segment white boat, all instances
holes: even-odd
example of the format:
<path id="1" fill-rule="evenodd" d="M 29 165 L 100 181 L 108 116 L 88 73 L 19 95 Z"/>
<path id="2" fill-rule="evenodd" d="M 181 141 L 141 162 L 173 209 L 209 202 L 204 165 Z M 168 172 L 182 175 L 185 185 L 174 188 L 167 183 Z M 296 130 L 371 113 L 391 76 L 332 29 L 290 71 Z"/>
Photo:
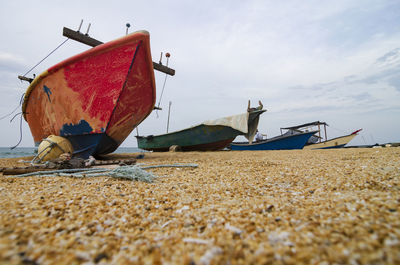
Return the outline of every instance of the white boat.
<path id="1" fill-rule="evenodd" d="M 325 149 L 338 148 L 342 148 L 351 141 L 354 137 L 358 135 L 358 132 L 362 130 L 362 129 L 357 130 L 349 134 L 334 138 L 330 139 L 327 139 L 327 133 L 326 128 L 328 125 L 327 123 L 318 121 L 313 122 L 290 127 L 281 128 L 281 134 L 283 129 L 288 131 L 285 134 L 289 135 L 302 133 L 310 131 L 318 130 L 318 133 L 312 136 L 304 147 L 303 149 Z M 323 126 L 324 135 L 321 137 L 321 126 Z"/>

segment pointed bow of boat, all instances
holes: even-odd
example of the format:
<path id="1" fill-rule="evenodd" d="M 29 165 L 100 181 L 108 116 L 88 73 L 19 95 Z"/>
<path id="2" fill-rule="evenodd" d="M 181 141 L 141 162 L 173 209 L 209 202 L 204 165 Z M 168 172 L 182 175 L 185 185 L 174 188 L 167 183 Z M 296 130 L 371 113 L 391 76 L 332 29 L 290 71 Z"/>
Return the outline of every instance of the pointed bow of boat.
<path id="1" fill-rule="evenodd" d="M 35 142 L 37 143 L 51 134 L 63 136 L 70 139 L 77 153 L 92 154 L 105 154 L 115 150 L 138 124 L 144 120 L 151 112 L 155 103 L 155 86 L 153 66 L 151 57 L 149 36 L 148 32 L 141 31 L 98 46 L 68 59 L 50 68 L 35 79 L 27 90 L 23 105 L 24 116 L 29 125 Z"/>

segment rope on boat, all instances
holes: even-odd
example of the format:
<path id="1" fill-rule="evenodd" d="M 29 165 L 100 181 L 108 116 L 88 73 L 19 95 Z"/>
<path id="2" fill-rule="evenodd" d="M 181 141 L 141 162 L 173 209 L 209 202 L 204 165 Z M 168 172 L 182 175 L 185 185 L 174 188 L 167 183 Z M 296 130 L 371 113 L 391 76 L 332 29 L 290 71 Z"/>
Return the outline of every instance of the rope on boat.
<path id="1" fill-rule="evenodd" d="M 53 50 L 46 56 L 34 66 L 27 72 L 22 76 L 25 77 L 28 74 L 52 54 L 59 48 L 69 40 L 69 38 L 68 38 L 65 40 Z M 18 115 L 21 114 L 20 125 L 20 138 L 18 142 L 15 146 L 11 147 L 11 150 L 14 149 L 21 143 L 22 139 L 22 113 L 23 112 L 19 113 L 12 118 L 10 122 Z M 21 96 L 20 105 L 9 114 L 5 116 L 0 118 L 0 120 L 14 113 L 22 103 L 24 96 L 25 93 Z"/>
<path id="2" fill-rule="evenodd" d="M 65 152 L 61 146 L 57 143 L 50 140 L 46 138 L 41 141 L 46 141 L 50 143 L 47 147 L 46 147 L 33 158 L 30 163 L 31 163 L 31 165 L 37 164 L 42 162 L 42 160 L 50 151 L 51 153 L 52 148 L 55 146 L 59 147 L 62 151 L 64 154 Z M 40 155 L 46 151 L 46 152 L 40 159 Z"/>
<path id="3" fill-rule="evenodd" d="M 19 140 L 17 144 L 9 148 L 12 150 L 14 149 L 21 143 L 22 139 L 22 115 L 23 117 L 22 112 L 21 112 L 19 113 L 18 113 L 15 115 L 14 116 L 10 121 L 10 124 L 16 116 L 20 115 L 20 136 Z"/>
<path id="4" fill-rule="evenodd" d="M 13 121 L 16 116 L 21 115 L 20 120 L 20 138 L 18 142 L 15 146 L 9 148 L 12 150 L 18 146 L 21 143 L 22 139 L 22 112 L 15 114 L 10 120 L 10 124 Z M 2 120 L 7 117 L 11 115 L 22 105 L 25 94 L 26 93 L 23 93 L 20 99 L 18 106 L 10 113 L 1 117 L 0 116 L 0 120 Z"/>
<path id="5" fill-rule="evenodd" d="M 160 106 L 160 105 L 162 98 L 163 94 L 167 79 L 168 75 L 169 74 L 165 74 L 165 77 L 162 90 L 158 104 L 157 108 L 161 107 Z M 169 58 L 170 56 L 168 52 L 166 55 L 167 59 L 166 65 L 168 68 Z M 157 117 L 158 119 L 158 110 L 156 111 Z M 161 57 L 160 59 L 160 64 L 161 62 Z"/>
<path id="6" fill-rule="evenodd" d="M 59 48 L 69 40 L 69 38 L 68 38 L 65 40 L 53 50 L 46 56 L 34 66 L 27 72 L 22 76 L 24 77 L 29 73 L 41 63 L 57 50 Z"/>
<path id="7" fill-rule="evenodd" d="M 21 107 L 25 94 L 26 93 L 23 93 L 20 99 L 20 101 L 18 105 L 12 112 L 1 117 L 0 116 L 0 120 L 2 120 L 11 115 L 19 108 Z M 12 120 L 11 118 L 11 120 L 10 123 Z"/>
<path id="8" fill-rule="evenodd" d="M 61 176 L 77 178 L 96 177 L 104 176 L 108 177 L 131 180 L 141 181 L 150 183 L 158 177 L 152 173 L 144 170 L 144 169 L 157 168 L 173 167 L 180 168 L 190 167 L 195 168 L 199 166 L 196 164 L 169 164 L 165 165 L 156 165 L 150 166 L 140 167 L 136 165 L 132 166 L 121 166 L 115 169 L 93 168 L 64 169 L 59 170 L 45 171 L 34 172 L 23 174 L 11 176 L 9 177 L 29 177 L 33 176 L 50 177 L 54 177 Z"/>

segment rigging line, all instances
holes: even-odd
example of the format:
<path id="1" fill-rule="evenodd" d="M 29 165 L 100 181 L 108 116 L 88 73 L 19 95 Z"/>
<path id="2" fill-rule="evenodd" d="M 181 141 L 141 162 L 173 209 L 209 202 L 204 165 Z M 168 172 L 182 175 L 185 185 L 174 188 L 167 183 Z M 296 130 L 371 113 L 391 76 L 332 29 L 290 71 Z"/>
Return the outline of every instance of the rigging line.
<path id="1" fill-rule="evenodd" d="M 24 77 L 29 73 L 41 63 L 46 59 L 59 48 L 70 39 L 68 38 L 65 40 L 52 51 L 45 57 L 34 66 L 26 73 L 23 75 Z"/>
<path id="2" fill-rule="evenodd" d="M 162 98 L 166 83 L 168 75 L 166 74 L 165 73 L 165 77 L 163 86 L 159 101 L 157 108 L 158 107 L 159 109 L 160 105 Z M 169 58 L 170 56 L 168 52 L 166 55 L 167 59 L 166 65 L 168 68 Z M 156 111 L 157 117 L 158 119 L 158 110 Z M 161 57 L 160 59 L 160 64 L 161 62 Z"/>
<path id="3" fill-rule="evenodd" d="M 25 93 L 23 93 L 20 99 L 19 105 L 10 113 L 2 117 L 0 117 L 0 120 L 2 120 L 7 117 L 13 114 L 21 105 L 22 104 Z"/>
<path id="4" fill-rule="evenodd" d="M 168 76 L 169 75 L 165 74 L 165 77 L 163 86 L 159 101 L 157 108 L 158 108 L 159 108 L 163 94 L 166 83 L 166 81 Z M 156 111 L 157 118 L 159 117 L 158 114 L 158 109 Z"/>
<path id="5" fill-rule="evenodd" d="M 165 74 L 165 77 L 163 86 L 159 101 L 158 106 L 159 108 L 160 105 L 164 90 L 166 83 L 166 81 L 168 76 L 169 75 Z"/>
<path id="6" fill-rule="evenodd" d="M 164 93 L 165 84 L 167 83 L 167 79 L 168 75 L 166 73 L 165 75 L 163 87 L 163 90 L 162 88 L 160 98 L 158 101 L 158 105 L 157 108 L 161 108 L 160 107 L 160 103 L 161 103 L 162 96 Z M 156 111 L 157 119 L 158 117 L 158 109 Z M 168 64 L 167 65 L 168 67 Z"/>
<path id="7" fill-rule="evenodd" d="M 21 143 L 22 139 L 22 115 L 23 117 L 22 112 L 21 112 L 17 114 L 9 121 L 12 122 L 12 121 L 17 115 L 21 115 L 20 118 L 20 138 L 18 142 L 15 146 L 9 148 L 12 150 L 14 149 Z"/>
<path id="8" fill-rule="evenodd" d="M 19 104 L 12 112 L 0 118 L 0 120 L 2 120 L 11 115 L 21 106 Z"/>

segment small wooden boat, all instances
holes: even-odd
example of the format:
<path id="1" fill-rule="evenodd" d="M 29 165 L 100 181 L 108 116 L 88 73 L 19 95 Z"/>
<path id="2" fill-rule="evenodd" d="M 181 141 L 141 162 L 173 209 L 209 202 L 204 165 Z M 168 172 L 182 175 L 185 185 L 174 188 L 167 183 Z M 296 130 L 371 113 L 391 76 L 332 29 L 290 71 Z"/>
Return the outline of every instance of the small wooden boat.
<path id="1" fill-rule="evenodd" d="M 313 122 L 295 126 L 283 128 L 280 130 L 288 130 L 285 135 L 290 135 L 295 134 L 302 133 L 311 129 L 318 127 L 318 135 L 312 136 L 304 147 L 304 149 L 322 149 L 339 148 L 343 148 L 347 144 L 355 137 L 359 134 L 357 133 L 363 129 L 357 130 L 349 134 L 327 140 L 327 132 L 326 128 L 328 124 L 324 122 L 317 121 Z M 324 137 L 321 136 L 321 127 L 323 125 Z"/>
<path id="2" fill-rule="evenodd" d="M 312 131 L 314 132 L 301 133 L 290 135 L 282 135 L 278 136 L 268 139 L 251 143 L 247 142 L 237 142 L 231 143 L 230 148 L 232 150 L 251 150 L 255 151 L 262 150 L 285 150 L 302 149 L 305 145 L 311 136 L 313 135 L 318 131 Z"/>
<path id="3" fill-rule="evenodd" d="M 67 138 L 72 144 L 75 156 L 86 158 L 90 155 L 101 155 L 113 152 L 121 144 L 134 128 L 144 120 L 152 111 L 155 103 L 155 85 L 153 63 L 151 58 L 149 33 L 145 31 L 139 31 L 110 42 L 102 44 L 59 63 L 35 78 L 26 91 L 22 108 L 24 118 L 28 123 L 36 145 L 49 135 L 55 135 Z"/>
<path id="4" fill-rule="evenodd" d="M 139 148 L 142 149 L 152 151 L 168 151 L 171 146 L 178 146 L 183 151 L 212 151 L 221 150 L 228 146 L 238 135 L 246 135 L 253 138 L 258 124 L 259 116 L 267 110 L 256 110 L 247 113 L 204 122 L 198 125 L 182 130 L 160 135 L 136 136 Z"/>

